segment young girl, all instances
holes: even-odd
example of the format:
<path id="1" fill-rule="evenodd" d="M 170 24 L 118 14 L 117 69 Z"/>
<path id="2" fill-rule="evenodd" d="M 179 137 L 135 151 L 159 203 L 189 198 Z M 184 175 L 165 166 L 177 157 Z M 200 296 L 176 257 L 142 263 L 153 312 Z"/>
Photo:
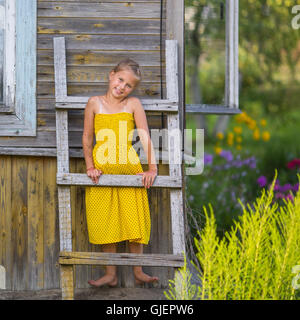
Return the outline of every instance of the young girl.
<path id="1" fill-rule="evenodd" d="M 122 175 L 127 174 L 131 175 L 136 174 L 142 176 L 142 182 L 145 188 L 137 187 L 86 187 L 86 211 L 89 241 L 94 244 L 101 244 L 103 252 L 115 253 L 117 249 L 117 242 L 128 240 L 131 253 L 143 254 L 143 245 L 149 243 L 151 225 L 147 189 L 152 185 L 157 174 L 157 166 L 155 160 L 154 149 L 150 138 L 146 115 L 139 98 L 127 96 L 138 86 L 141 79 L 141 74 L 139 66 L 136 62 L 130 59 L 124 59 L 109 74 L 109 86 L 104 96 L 94 96 L 89 99 L 84 112 L 84 127 L 82 141 L 87 173 L 94 183 L 98 183 L 101 174 L 115 174 Z M 143 172 L 142 167 L 137 154 L 131 144 L 135 124 L 148 161 L 148 171 Z M 112 286 L 117 285 L 116 266 L 106 266 L 106 271 L 104 276 L 96 280 L 88 280 L 89 285 L 100 287 L 105 284 Z M 134 266 L 133 271 L 137 284 L 159 281 L 157 277 L 147 275 L 142 270 L 141 266 Z M 127 161 L 119 161 L 123 151 L 123 158 L 125 149 Z M 96 143 L 93 149 L 93 142 L 94 132 L 96 136 Z M 120 145 L 120 141 L 129 141 Z M 137 161 L 131 161 L 127 158 L 134 159 Z M 109 157 L 105 156 L 108 150 Z"/>

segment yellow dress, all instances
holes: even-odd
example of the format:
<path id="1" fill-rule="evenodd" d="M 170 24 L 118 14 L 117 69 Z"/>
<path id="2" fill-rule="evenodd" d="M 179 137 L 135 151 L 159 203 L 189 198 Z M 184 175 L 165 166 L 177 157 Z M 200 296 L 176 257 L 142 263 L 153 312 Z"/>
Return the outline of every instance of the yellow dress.
<path id="1" fill-rule="evenodd" d="M 144 187 L 114 187 L 101 186 L 97 187 L 86 187 L 85 191 L 86 203 L 86 212 L 89 241 L 94 244 L 101 244 L 114 243 L 126 240 L 144 244 L 148 244 L 150 236 L 151 225 L 149 205 L 147 191 Z M 101 170 L 103 174 L 134 175 L 143 171 L 140 160 L 131 143 L 135 124 L 133 114 L 128 112 L 122 112 L 113 114 L 99 113 L 95 114 L 94 124 L 96 139 L 96 143 L 93 149 L 93 157 L 95 168 Z M 101 181 L 101 175 L 98 181 Z"/>

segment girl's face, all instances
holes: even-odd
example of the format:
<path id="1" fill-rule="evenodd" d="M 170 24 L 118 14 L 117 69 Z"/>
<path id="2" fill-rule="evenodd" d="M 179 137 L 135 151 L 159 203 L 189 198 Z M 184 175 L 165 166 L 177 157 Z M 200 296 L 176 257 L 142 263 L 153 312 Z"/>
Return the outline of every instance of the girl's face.
<path id="1" fill-rule="evenodd" d="M 132 92 L 138 83 L 138 81 L 136 77 L 132 71 L 128 70 L 124 70 L 117 72 L 111 71 L 109 75 L 109 88 L 112 94 L 117 98 L 124 98 Z"/>

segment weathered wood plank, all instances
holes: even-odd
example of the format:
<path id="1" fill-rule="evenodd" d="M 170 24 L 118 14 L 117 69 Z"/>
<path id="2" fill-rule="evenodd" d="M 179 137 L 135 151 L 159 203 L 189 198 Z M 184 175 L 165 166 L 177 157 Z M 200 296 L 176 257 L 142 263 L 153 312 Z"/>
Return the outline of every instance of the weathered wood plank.
<path id="1" fill-rule="evenodd" d="M 28 289 L 32 290 L 41 289 L 44 287 L 44 268 L 43 264 L 44 260 L 44 232 L 43 209 L 43 159 L 35 157 L 28 159 L 28 276 Z"/>
<path id="2" fill-rule="evenodd" d="M 1 147 L 0 151 L 0 155 L 15 155 L 34 156 L 57 157 L 56 148 L 26 148 L 20 147 L 16 148 L 8 147 Z M 70 158 L 83 158 L 83 154 L 82 149 L 76 148 L 78 149 L 70 148 L 69 155 L 70 153 Z M 168 161 L 168 151 L 155 149 L 155 153 L 159 155 L 159 161 L 164 161 L 164 163 Z M 195 157 L 188 153 L 184 154 L 186 164 L 191 164 L 195 163 Z M 142 163 L 147 163 L 147 158 L 143 152 L 139 157 Z"/>
<path id="3" fill-rule="evenodd" d="M 178 112 L 178 106 L 175 101 L 174 103 L 173 101 L 153 99 L 152 101 L 151 99 L 145 100 L 145 99 L 140 101 L 143 106 L 145 111 L 148 112 Z M 56 109 L 75 110 L 80 110 L 85 109 L 86 105 L 87 102 L 83 103 L 78 103 L 75 101 L 82 100 L 88 100 L 88 97 L 68 97 L 65 99 L 71 101 L 69 102 L 64 102 L 56 103 Z"/>
<path id="4" fill-rule="evenodd" d="M 79 49 L 86 50 L 87 48 L 91 50 L 116 50 L 114 51 L 123 50 L 133 51 L 137 50 L 145 52 L 151 50 L 159 50 L 160 48 L 159 41 L 161 36 L 157 35 L 146 35 L 142 34 L 138 35 L 127 35 L 125 38 L 124 35 L 73 35 L 65 35 L 66 43 L 66 50 Z M 55 34 L 37 34 L 37 49 L 53 49 L 53 37 L 58 36 Z"/>
<path id="5" fill-rule="evenodd" d="M 44 288 L 48 288 L 50 289 L 59 287 L 59 275 L 60 277 L 58 262 L 57 258 L 59 253 L 59 236 L 57 206 L 57 191 L 56 178 L 57 166 L 56 159 L 52 158 L 44 158 L 43 177 L 43 181 L 44 193 L 43 197 L 44 201 L 43 203 L 44 225 Z"/>
<path id="6" fill-rule="evenodd" d="M 11 282 L 12 276 L 11 272 L 12 268 L 12 258 L 11 253 L 13 244 L 12 241 L 11 229 L 12 217 L 12 203 L 11 199 L 12 189 L 12 175 L 11 177 L 12 170 L 11 166 L 12 158 L 10 157 L 0 157 L 0 201 L 1 205 L 0 210 L 0 264 L 4 266 L 6 270 L 6 289 L 11 289 L 12 284 Z"/>
<path id="7" fill-rule="evenodd" d="M 119 61 L 129 56 L 134 60 L 138 62 L 141 67 L 160 67 L 160 50 L 155 50 L 146 52 L 142 51 L 112 51 L 88 50 L 84 49 L 80 50 L 73 49 L 69 49 L 66 53 L 66 58 L 67 68 L 70 66 L 77 66 L 81 65 L 88 66 L 114 67 Z M 53 50 L 46 49 L 42 50 L 37 50 L 37 62 L 38 66 L 49 66 L 53 67 Z M 164 57 L 162 61 L 164 64 Z"/>
<path id="8" fill-rule="evenodd" d="M 11 206 L 12 213 L 11 230 L 11 267 L 10 273 L 11 279 L 11 290 L 24 290 L 28 289 L 27 275 L 28 271 L 28 209 L 27 188 L 28 178 L 28 160 L 21 157 L 12 157 L 12 186 L 11 199 L 13 199 Z"/>
<path id="9" fill-rule="evenodd" d="M 89 66 L 83 65 L 81 66 L 73 66 L 67 67 L 67 79 L 68 83 L 77 82 L 93 83 L 108 82 L 109 73 L 113 68 L 109 66 L 102 66 L 96 69 L 95 66 Z M 160 81 L 160 67 L 141 67 L 142 78 L 144 83 L 150 82 L 156 82 Z M 37 70 L 38 76 L 39 81 L 54 81 L 54 71 L 52 66 L 38 66 Z M 165 83 L 165 77 L 163 74 L 163 80 Z"/>
<path id="10" fill-rule="evenodd" d="M 94 84 L 84 82 L 82 83 L 68 83 L 68 96 L 84 96 L 88 97 L 100 94 L 105 91 L 107 87 L 107 83 L 103 82 L 99 83 L 92 83 Z M 139 97 L 159 97 L 161 89 L 160 83 L 155 82 L 151 83 L 141 83 L 135 91 L 135 96 Z M 37 94 L 39 98 L 54 98 L 55 90 L 54 86 L 54 82 L 38 81 L 37 84 Z M 162 87 L 165 88 L 165 83 Z"/>
<path id="11" fill-rule="evenodd" d="M 59 263 L 63 265 L 72 264 L 87 264 L 110 265 L 124 265 L 131 266 L 135 265 L 148 266 L 166 266 L 179 267 L 183 266 L 184 260 L 183 255 L 163 254 L 143 254 L 121 253 L 115 253 L 93 252 L 60 252 Z"/>
<path id="12" fill-rule="evenodd" d="M 89 241 L 87 234 L 86 210 L 85 207 L 85 187 L 79 186 L 72 186 L 71 188 L 72 195 L 72 200 L 74 205 L 72 208 L 72 221 L 74 221 L 73 233 L 76 240 L 73 246 L 75 251 L 81 251 L 88 252 L 92 251 L 92 247 Z M 89 286 L 87 281 L 91 279 L 91 267 L 86 265 L 82 265 L 78 266 L 75 266 L 75 278 L 76 288 L 88 288 Z M 79 173 L 86 174 L 86 167 L 84 159 L 75 159 L 70 162 L 74 164 L 74 172 Z"/>
<path id="13" fill-rule="evenodd" d="M 55 95 L 56 101 L 60 101 L 63 97 L 67 96 L 67 86 L 66 65 L 66 58 L 65 41 L 63 37 L 56 37 L 53 39 L 54 57 L 55 87 Z"/>
<path id="14" fill-rule="evenodd" d="M 85 17 L 80 19 L 76 18 L 70 18 L 66 19 L 58 18 L 38 18 L 38 33 L 43 34 L 125 34 L 126 36 L 129 34 L 137 34 L 137 29 L 139 34 L 160 34 L 160 19 L 136 19 L 136 17 L 131 19 L 122 19 L 113 17 L 113 19 L 101 18 L 87 18 Z M 164 22 L 162 31 L 165 32 L 165 24 Z"/>
<path id="15" fill-rule="evenodd" d="M 57 185 L 64 185 L 93 186 L 114 186 L 143 187 L 142 181 L 142 177 L 134 175 L 115 175 L 103 174 L 100 176 L 98 184 L 94 184 L 90 178 L 85 174 L 69 173 L 65 173 L 57 172 Z M 152 187 L 157 187 L 180 188 L 181 186 L 181 179 L 176 177 L 162 176 L 156 176 L 155 180 Z"/>
<path id="16" fill-rule="evenodd" d="M 67 2 L 39 2 L 38 7 L 38 17 L 61 17 L 65 18 L 72 17 L 84 17 L 111 18 L 109 17 L 117 18 L 137 18 L 135 17 L 144 18 L 160 18 L 160 4 L 156 2 L 141 2 L 133 3 L 135 2 L 113 3 L 105 3 L 101 2 L 94 2 L 92 5 L 88 3 L 82 2 L 78 2 L 74 7 L 74 4 Z"/>
<path id="17" fill-rule="evenodd" d="M 73 265 L 61 265 L 60 268 L 60 272 L 61 276 L 60 277 L 61 281 L 62 295 L 62 300 L 73 300 L 74 298 L 74 278 Z"/>
<path id="18" fill-rule="evenodd" d="M 170 114 L 168 117 L 168 137 L 169 163 L 169 173 L 171 177 L 175 176 L 181 179 L 182 177 L 181 167 L 182 161 L 182 136 L 180 128 L 179 114 L 174 115 Z M 184 228 L 184 216 L 183 207 L 182 190 L 170 190 L 171 212 L 172 227 L 173 243 L 173 253 L 178 254 L 185 253 Z M 168 99 L 179 100 L 178 75 L 178 47 L 177 40 L 166 40 L 166 64 L 167 86 L 167 95 Z M 167 57 L 172 57 L 172 59 L 167 59 Z"/>

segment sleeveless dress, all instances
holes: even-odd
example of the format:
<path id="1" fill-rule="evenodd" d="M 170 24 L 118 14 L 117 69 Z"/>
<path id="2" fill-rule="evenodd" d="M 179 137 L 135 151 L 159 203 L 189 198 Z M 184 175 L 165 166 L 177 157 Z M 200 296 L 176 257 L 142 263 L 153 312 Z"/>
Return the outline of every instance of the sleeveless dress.
<path id="1" fill-rule="evenodd" d="M 127 240 L 148 245 L 151 228 L 150 214 L 147 190 L 143 187 L 114 187 L 106 186 L 90 187 L 85 187 L 86 214 L 89 242 L 95 244 L 103 244 L 114 243 Z M 126 106 L 124 107 L 123 112 L 108 114 L 110 113 L 102 113 L 102 105 L 99 97 L 100 113 L 95 114 L 94 121 L 94 126 L 96 138 L 96 143 L 93 149 L 93 159 L 95 168 L 101 170 L 103 174 L 134 175 L 143 171 L 138 155 L 131 144 L 135 126 L 134 117 L 132 113 L 124 111 Z M 98 180 L 101 180 L 102 174 Z"/>

